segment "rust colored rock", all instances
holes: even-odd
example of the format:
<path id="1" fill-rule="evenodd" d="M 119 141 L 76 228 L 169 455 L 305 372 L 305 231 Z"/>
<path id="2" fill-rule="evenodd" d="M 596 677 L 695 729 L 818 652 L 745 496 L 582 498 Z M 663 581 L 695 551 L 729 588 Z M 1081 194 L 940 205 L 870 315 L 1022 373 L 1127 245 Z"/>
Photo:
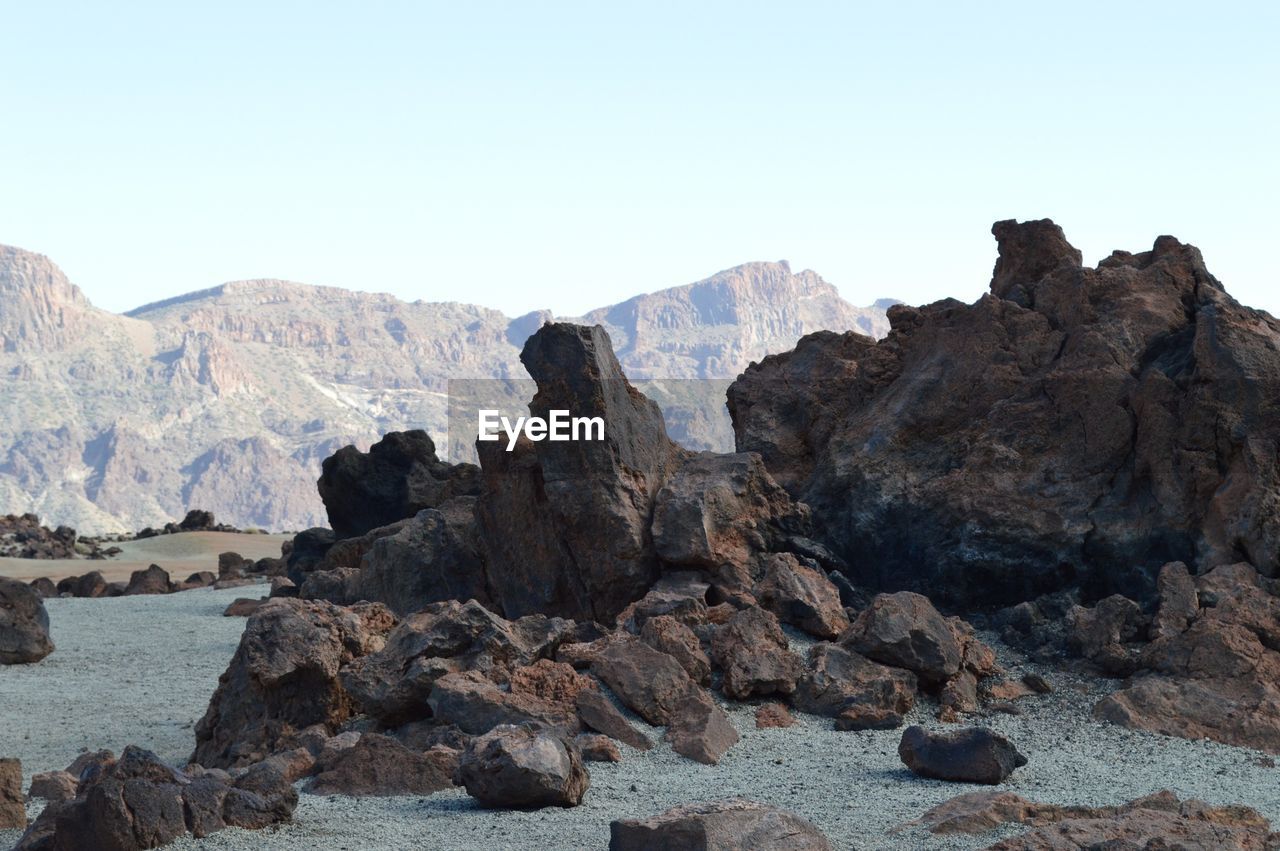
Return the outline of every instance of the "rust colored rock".
<path id="1" fill-rule="evenodd" d="M 805 712 L 841 719 L 843 729 L 889 729 L 900 726 L 906 713 L 914 706 L 917 690 L 917 679 L 911 672 L 882 665 L 836 644 L 821 643 L 811 648 L 806 672 L 800 681 L 794 699 L 795 707 Z"/>
<path id="2" fill-rule="evenodd" d="M 879 342 L 854 334 L 817 333 L 802 338 L 792 352 L 765 358 L 745 371 L 727 393 L 738 451 L 759 451 L 769 471 L 792 495 L 811 506 L 824 543 L 848 564 L 857 585 L 924 592 L 949 605 L 1009 605 L 1069 587 L 1085 587 L 1094 598 L 1118 592 L 1145 604 L 1154 597 L 1156 571 L 1175 558 L 1202 571 L 1244 556 L 1268 576 L 1280 571 L 1280 467 L 1274 451 L 1280 432 L 1275 400 L 1280 399 L 1280 321 L 1236 303 L 1207 269 L 1198 249 L 1163 235 L 1143 253 L 1116 252 L 1093 268 L 1083 266 L 1056 224 L 1040 221 L 994 225 L 999 259 L 988 294 L 969 306 L 954 300 L 888 310 L 892 332 Z"/>
<path id="3" fill-rule="evenodd" d="M 546 419 L 552 409 L 572 411 L 575 417 L 601 417 L 604 440 L 518 442 L 513 452 L 495 442 L 477 442 L 482 469 L 482 493 L 476 515 L 498 604 L 509 617 L 538 612 L 609 624 L 632 602 L 643 596 L 659 575 L 659 562 L 649 530 L 655 496 L 686 453 L 669 439 L 660 409 L 626 381 L 604 328 L 557 323 L 544 324 L 525 344 L 520 359 L 539 387 L 529 406 L 532 415 Z"/>
<path id="4" fill-rule="evenodd" d="M 614 740 L 608 736 L 597 733 L 583 733 L 575 736 L 574 742 L 581 753 L 584 760 L 599 762 L 618 762 L 622 761 L 622 756 Z"/>
<path id="5" fill-rule="evenodd" d="M 1113 595 L 1100 601 L 1092 609 L 1077 605 L 1071 609 L 1066 619 L 1068 645 L 1075 651 L 1096 665 L 1106 674 L 1118 677 L 1129 676 L 1140 666 L 1137 651 L 1132 644 L 1147 633 L 1147 621 L 1137 603 L 1120 595 Z"/>
<path id="6" fill-rule="evenodd" d="M 677 571 L 665 574 L 638 600 L 628 606 L 617 618 L 618 625 L 634 633 L 639 633 L 648 619 L 663 616 L 668 616 L 689 627 L 706 623 L 710 613 L 705 599 L 711 586 L 703 574 L 689 571 Z"/>
<path id="7" fill-rule="evenodd" d="M 1151 626 L 1151 639 L 1156 639 L 1177 635 L 1184 632 L 1199 612 L 1198 596 L 1195 584 L 1185 564 L 1181 562 L 1171 562 L 1162 567 L 1157 578 L 1157 592 L 1158 596 L 1157 611 Z"/>
<path id="8" fill-rule="evenodd" d="M 849 626 L 849 620 L 842 606 L 838 589 L 813 563 L 806 564 L 789 552 L 763 556 L 764 576 L 752 591 L 761 606 L 771 611 L 784 623 L 790 624 L 820 638 L 835 639 Z"/>
<path id="9" fill-rule="evenodd" d="M 658 650 L 675 658 L 694 681 L 702 685 L 709 684 L 711 676 L 711 664 L 696 634 L 687 626 L 668 614 L 647 619 L 640 633 L 641 640 Z"/>
<path id="10" fill-rule="evenodd" d="M 746 565 L 755 554 L 769 551 L 789 532 L 806 532 L 809 520 L 807 507 L 794 502 L 766 471 L 759 455 L 753 453 L 721 454 L 705 452 L 692 456 L 660 489 L 654 502 L 652 529 L 654 547 L 664 564 L 713 570 L 724 564 Z"/>
<path id="11" fill-rule="evenodd" d="M 924 684 L 940 686 L 959 672 L 964 661 L 964 646 L 957 631 L 934 607 L 927 597 L 911 592 L 876 595 L 867 609 L 863 610 L 840 638 L 840 644 L 880 663 L 908 670 L 916 674 Z"/>
<path id="12" fill-rule="evenodd" d="M 680 849 L 684 851 L 729 851 L 753 849 L 769 849 L 773 851 L 831 851 L 832 845 L 813 824 L 795 814 L 772 805 L 740 799 L 681 805 L 646 819 L 615 820 L 611 823 L 609 851 L 653 851 L 657 849 Z"/>
<path id="13" fill-rule="evenodd" d="M 715 765 L 739 739 L 739 735 L 725 712 L 706 691 L 699 688 L 686 694 L 684 698 L 672 711 L 665 737 L 676 753 L 704 764 Z"/>
<path id="14" fill-rule="evenodd" d="M 353 701 L 338 679 L 340 670 L 354 659 L 381 648 L 393 620 L 383 605 L 371 604 L 345 610 L 324 602 L 274 598 L 250 615 L 236 653 L 222 677 L 205 714 L 196 727 L 196 749 L 192 760 L 207 767 L 235 767 L 257 762 L 279 749 L 291 734 L 317 723 L 332 730 L 354 713 Z"/>
<path id="15" fill-rule="evenodd" d="M 510 691 L 514 694 L 527 695 L 572 711 L 581 692 L 597 688 L 593 678 L 580 674 L 570 665 L 546 659 L 540 659 L 531 665 L 514 669 L 509 676 Z"/>
<path id="16" fill-rule="evenodd" d="M 509 622 L 474 601 L 448 601 L 430 605 L 406 618 L 388 634 L 384 648 L 351 662 L 342 672 L 342 683 L 362 710 L 389 727 L 426 717 L 429 712 L 428 702 L 435 681 L 446 674 L 472 669 L 489 675 L 496 682 L 504 681 L 513 670 L 550 656 L 574 628 L 570 621 L 536 615 Z"/>
<path id="17" fill-rule="evenodd" d="M 757 729 L 787 728 L 794 725 L 795 720 L 784 704 L 776 703 L 767 703 L 760 706 L 755 713 L 755 724 Z"/>
<path id="18" fill-rule="evenodd" d="M 0 665 L 28 664 L 40 661 L 54 651 L 54 645 L 50 637 L 48 615 L 42 598 L 33 588 L 24 583 L 0 577 Z"/>
<path id="19" fill-rule="evenodd" d="M 570 741 L 523 726 L 504 726 L 471 740 L 460 759 L 455 780 L 485 807 L 507 809 L 535 809 L 551 806 L 570 807 L 579 805 L 591 783 L 577 748 Z"/>
<path id="20" fill-rule="evenodd" d="M 653 747 L 652 742 L 631 724 L 604 694 L 596 690 L 584 690 L 577 695 L 576 706 L 584 725 L 635 749 L 645 751 Z"/>
<path id="21" fill-rule="evenodd" d="M 0 829 L 7 830 L 17 829 L 21 830 L 27 828 L 27 818 L 22 787 L 22 768 L 19 760 L 10 758 L 0 758 Z"/>
<path id="22" fill-rule="evenodd" d="M 572 703 L 546 701 L 532 694 L 504 690 L 478 671 L 463 671 L 447 674 L 435 680 L 428 702 L 433 720 L 439 723 L 454 725 L 468 734 L 479 735 L 501 725 L 517 725 L 530 721 L 572 736 L 579 728 L 579 719 Z"/>
<path id="23" fill-rule="evenodd" d="M 258 610 L 266 601 L 265 599 L 238 598 L 229 604 L 223 613 L 223 617 L 248 617 Z"/>
<path id="24" fill-rule="evenodd" d="M 934 779 L 994 785 L 1002 782 L 1018 767 L 1025 765 L 1027 760 L 1007 738 L 986 728 L 974 727 L 947 733 L 932 733 L 919 726 L 912 726 L 905 731 L 898 749 L 900 759 L 916 774 Z"/>
<path id="25" fill-rule="evenodd" d="M 789 650 L 786 638 L 773 614 L 757 607 L 740 611 L 724 626 L 718 627 L 712 641 L 712 660 L 724 673 L 722 690 L 726 696 L 741 700 L 753 695 L 792 694 L 803 669 L 803 662 Z"/>
<path id="26" fill-rule="evenodd" d="M 439 748 L 423 753 L 412 751 L 394 739 L 381 735 L 365 733 L 354 746 L 334 753 L 317 764 L 319 772 L 305 787 L 306 792 L 316 795 L 342 795 L 358 797 L 372 797 L 406 795 L 428 795 L 453 787 L 452 777 L 458 762 L 458 753 L 447 748 Z"/>
<path id="27" fill-rule="evenodd" d="M 591 666 L 592 671 L 616 694 L 623 704 L 652 725 L 667 725 L 674 710 L 690 692 L 700 689 L 674 657 L 655 649 L 638 639 L 630 637 L 626 640 L 612 642 L 601 652 Z"/>
<path id="28" fill-rule="evenodd" d="M 78 778 L 66 771 L 51 771 L 34 774 L 28 793 L 28 798 L 57 802 L 74 799 L 77 793 Z"/>

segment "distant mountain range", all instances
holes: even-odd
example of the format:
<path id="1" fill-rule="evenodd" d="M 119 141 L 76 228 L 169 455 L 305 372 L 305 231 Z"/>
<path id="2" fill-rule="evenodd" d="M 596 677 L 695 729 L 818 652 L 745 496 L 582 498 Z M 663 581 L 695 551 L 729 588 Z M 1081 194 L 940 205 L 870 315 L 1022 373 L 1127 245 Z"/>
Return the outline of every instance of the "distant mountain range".
<path id="1" fill-rule="evenodd" d="M 34 511 L 51 524 L 68 524 L 90 533 L 128 531 L 182 517 L 189 507 L 209 508 L 224 522 L 286 531 L 324 523 L 314 484 L 322 459 L 347 443 L 365 446 L 387 431 L 424 427 L 444 446 L 448 380 L 462 378 L 525 378 L 518 354 L 527 336 L 554 316 L 546 310 L 512 319 L 495 310 L 468 304 L 405 302 L 391 296 L 272 280 L 241 281 L 168 299 L 119 315 L 95 308 L 48 257 L 0 245 L 0 514 Z M 851 306 L 814 271 L 792 273 L 786 262 L 734 267 L 700 282 L 643 295 L 572 320 L 606 326 L 628 376 L 651 379 L 732 379 L 752 361 L 791 347 L 801 335 L 820 329 L 855 330 L 878 338 L 887 332 L 887 299 L 865 309 Z M 709 414 L 671 403 L 672 435 L 695 448 L 722 448 L 728 434 L 721 394 Z"/>

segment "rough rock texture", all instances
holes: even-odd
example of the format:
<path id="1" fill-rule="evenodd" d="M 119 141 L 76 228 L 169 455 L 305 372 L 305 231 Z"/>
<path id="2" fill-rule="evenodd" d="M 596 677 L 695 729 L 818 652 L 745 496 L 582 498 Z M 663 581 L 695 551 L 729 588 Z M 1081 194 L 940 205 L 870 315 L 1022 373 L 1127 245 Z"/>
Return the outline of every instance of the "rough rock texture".
<path id="1" fill-rule="evenodd" d="M 808 509 L 793 503 L 788 494 L 770 477 L 758 455 L 752 453 L 720 454 L 705 452 L 692 457 L 659 489 L 654 504 L 652 534 L 657 555 L 668 565 L 709 569 L 728 563 L 745 566 L 754 554 L 776 548 L 787 533 L 808 533 Z"/>
<path id="2" fill-rule="evenodd" d="M 37 663 L 55 650 L 49 631 L 49 618 L 42 598 L 32 586 L 0 576 L 0 665 Z"/>
<path id="3" fill-rule="evenodd" d="M 813 508 L 815 525 L 861 583 L 883 588 L 907 588 L 938 595 L 941 602 L 984 605 L 1013 603 L 1068 586 L 1082 586 L 1093 600 L 1117 592 L 1143 602 L 1154 595 L 1158 568 L 1174 559 L 1203 570 L 1246 559 L 1267 576 L 1280 569 L 1280 465 L 1275 448 L 1280 437 L 1280 322 L 1236 303 L 1208 271 L 1198 250 L 1165 236 L 1139 255 L 1117 251 L 1094 268 L 1084 267 L 1058 227 L 1046 220 L 994 225 L 999 254 L 989 293 L 971 306 L 949 300 L 918 308 L 890 308 L 891 333 L 879 343 L 855 334 L 810 334 L 792 351 L 751 366 L 728 392 L 738 451 L 759 451 L 773 477 Z"/>
<path id="4" fill-rule="evenodd" d="M 1280 754 L 1280 608 L 1279 583 L 1262 577 L 1246 563 L 1219 567 L 1194 580 L 1195 594 L 1189 594 L 1182 583 L 1170 577 L 1151 632 L 1155 639 L 1141 649 L 1137 665 L 1143 672 L 1129 685 L 1098 702 L 1094 717 L 1135 728 L 1193 739 L 1205 738 Z M 1189 601 L 1198 598 L 1197 609 L 1191 615 Z"/>
<path id="5" fill-rule="evenodd" d="M 19 760 L 10 758 L 0 758 L 0 829 L 26 829 L 27 819 L 22 787 L 22 768 Z"/>
<path id="6" fill-rule="evenodd" d="M 457 766 L 458 752 L 443 747 L 420 753 L 409 749 L 392 738 L 365 732 L 354 746 L 333 752 L 317 764 L 319 772 L 304 788 L 307 793 L 320 795 L 377 796 L 412 795 L 429 795 L 453 786 L 452 776 Z"/>
<path id="7" fill-rule="evenodd" d="M 34 774 L 27 796 L 32 799 L 39 799 L 55 802 L 76 798 L 78 778 L 67 771 L 51 771 Z"/>
<path id="8" fill-rule="evenodd" d="M 725 712 L 705 690 L 696 689 L 688 692 L 672 710 L 665 737 L 676 753 L 704 764 L 715 765 L 731 747 L 739 741 L 739 735 Z"/>
<path id="9" fill-rule="evenodd" d="M 592 671 L 616 694 L 623 704 L 652 725 L 665 725 L 669 723 L 674 711 L 689 693 L 701 690 L 675 658 L 651 647 L 639 639 L 623 639 L 610 642 L 591 665 Z"/>
<path id="10" fill-rule="evenodd" d="M 575 702 L 580 718 L 586 726 L 638 750 L 650 750 L 653 746 L 651 741 L 631 724 L 603 693 L 593 690 L 584 690 L 577 695 Z"/>
<path id="11" fill-rule="evenodd" d="M 375 603 L 346 610 L 323 602 L 281 598 L 270 600 L 249 617 L 239 646 L 196 730 L 196 746 L 193 761 L 207 767 L 241 766 L 262 760 L 280 747 L 289 735 L 315 724 L 324 724 L 331 732 L 354 713 L 353 701 L 339 681 L 339 670 L 352 660 L 381 648 L 394 620 L 385 607 Z"/>
<path id="12" fill-rule="evenodd" d="M 791 553 L 770 554 L 763 559 L 764 576 L 753 588 L 753 594 L 762 606 L 775 614 L 784 623 L 790 624 L 820 638 L 835 639 L 851 624 L 841 603 L 839 590 L 813 562 L 805 563 Z"/>
<path id="13" fill-rule="evenodd" d="M 83 773 L 78 796 L 71 800 L 48 804 L 18 843 L 14 851 L 132 851 L 161 847 L 189 833 L 198 839 L 228 827 L 259 829 L 289 821 L 298 801 L 296 791 L 278 771 L 263 764 L 254 765 L 234 780 L 224 773 L 188 774 L 166 766 L 152 753 L 130 745 L 119 758 L 94 773 Z"/>
<path id="14" fill-rule="evenodd" d="M 433 721 L 443 724 L 452 724 L 466 733 L 476 735 L 485 733 L 498 726 L 535 722 L 545 727 L 557 729 L 568 735 L 577 733 L 579 722 L 572 700 L 567 703 L 546 700 L 532 694 L 505 690 L 477 670 L 446 674 L 434 681 L 428 703 Z"/>
<path id="15" fill-rule="evenodd" d="M 919 726 L 911 726 L 904 732 L 898 751 L 902 760 L 913 772 L 922 776 L 941 780 L 995 785 L 1007 778 L 1015 768 L 1025 765 L 1028 761 L 1007 738 L 986 728 L 972 727 L 945 733 L 932 733 Z"/>
<path id="16" fill-rule="evenodd" d="M 606 735 L 595 733 L 582 733 L 574 737 L 574 742 L 585 761 L 604 762 L 619 762 L 623 759 L 615 741 Z"/>
<path id="17" fill-rule="evenodd" d="M 721 689 L 726 696 L 741 700 L 753 695 L 792 694 L 803 669 L 803 662 L 789 649 L 786 637 L 773 614 L 757 607 L 739 611 L 727 624 L 718 628 L 712 641 L 711 658 L 724 674 Z"/>
<path id="18" fill-rule="evenodd" d="M 535 615 L 508 622 L 474 601 L 434 603 L 404 619 L 387 637 L 383 649 L 351 661 L 341 673 L 342 684 L 361 710 L 389 727 L 429 716 L 429 701 L 436 680 L 448 674 L 468 670 L 489 674 L 495 682 L 505 679 L 511 671 L 552 655 L 559 644 L 568 636 L 574 624 L 566 620 Z"/>
<path id="19" fill-rule="evenodd" d="M 468 793 L 486 807 L 516 809 L 531 809 L 552 806 L 572 807 L 580 804 L 590 784 L 590 779 L 575 744 L 558 736 L 541 732 L 530 726 L 502 726 L 470 741 L 461 757 L 456 776 L 457 784 L 465 786 Z"/>
<path id="20" fill-rule="evenodd" d="M 785 705 L 778 703 L 768 703 L 760 705 L 755 714 L 755 724 L 757 729 L 764 729 L 787 728 L 794 725 L 795 720 Z"/>
<path id="21" fill-rule="evenodd" d="M 475 511 L 487 556 L 490 584 L 508 618 L 538 612 L 609 623 L 631 602 L 643 596 L 660 572 L 649 529 L 655 496 L 684 454 L 668 437 L 660 408 L 626 381 L 604 328 L 548 323 L 526 342 L 520 359 L 538 384 L 538 392 L 528 405 L 532 415 L 547 418 L 550 410 L 568 410 L 576 417 L 601 417 L 604 424 L 604 440 L 520 442 L 512 452 L 499 442 L 477 442 L 483 473 L 482 495 Z"/>
<path id="22" fill-rule="evenodd" d="M 711 663 L 697 635 L 688 626 L 668 614 L 646 619 L 640 633 L 641 640 L 658 650 L 675 658 L 694 681 L 704 686 L 710 684 L 711 674 Z"/>
<path id="23" fill-rule="evenodd" d="M 325 459 L 317 486 L 331 526 L 338 539 L 360 536 L 373 529 L 412 517 L 422 510 L 434 507 L 454 496 L 473 495 L 478 492 L 478 470 L 471 464 L 452 465 L 437 458 L 435 444 L 424 430 L 388 433 L 364 454 L 354 446 L 347 446 Z"/>
<path id="24" fill-rule="evenodd" d="M 887 729 L 900 726 L 904 716 L 914 705 L 917 689 L 917 679 L 911 672 L 881 665 L 845 648 L 829 643 L 819 643 L 811 649 L 806 672 L 800 681 L 794 697 L 795 706 L 802 711 L 836 718 L 838 727 L 848 730 L 865 729 Z"/>
<path id="25" fill-rule="evenodd" d="M 1067 807 L 1030 801 L 1010 792 L 991 792 L 964 793 L 931 809 L 919 819 L 904 826 L 923 825 L 936 834 L 981 834 L 1007 824 L 1022 824 L 1036 828 L 1028 833 L 1007 839 L 992 847 L 1002 849 L 1064 849 L 1138 848 L 1149 849 L 1273 849 L 1280 841 L 1280 835 L 1270 832 L 1269 822 L 1253 809 L 1239 806 L 1214 807 L 1197 800 L 1180 800 L 1167 790 L 1114 807 Z"/>
<path id="26" fill-rule="evenodd" d="M 739 799 L 682 805 L 646 819 L 616 820 L 611 823 L 609 851 L 652 851 L 659 848 L 686 851 L 746 851 L 750 849 L 770 849 L 774 851 L 830 851 L 832 845 L 813 824 L 795 814 L 772 805 Z"/>

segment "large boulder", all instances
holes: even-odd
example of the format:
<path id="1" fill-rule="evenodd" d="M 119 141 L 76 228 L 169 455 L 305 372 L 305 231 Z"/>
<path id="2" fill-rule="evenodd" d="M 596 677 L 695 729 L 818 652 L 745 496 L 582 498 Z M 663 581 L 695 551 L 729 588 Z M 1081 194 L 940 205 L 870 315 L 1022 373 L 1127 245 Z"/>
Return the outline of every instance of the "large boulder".
<path id="1" fill-rule="evenodd" d="M 752 592 L 762 607 L 771 611 L 783 622 L 797 627 L 820 638 L 835 639 L 849 626 L 849 619 L 842 605 L 838 588 L 813 562 L 801 559 L 790 553 L 775 553 L 762 558 L 764 573 Z"/>
<path id="2" fill-rule="evenodd" d="M 686 453 L 669 439 L 659 407 L 626 381 L 604 328 L 547 323 L 526 342 L 520 358 L 539 388 L 529 405 L 530 414 L 546 419 L 552 410 L 568 411 L 572 417 L 598 417 L 603 420 L 604 440 L 532 441 L 522 437 L 510 452 L 506 442 L 476 442 L 484 479 L 476 514 L 487 557 L 490 582 L 502 611 L 510 618 L 537 612 L 609 624 L 629 603 L 643 596 L 660 572 L 650 530 L 655 496 Z"/>
<path id="3" fill-rule="evenodd" d="M 878 664 L 852 651 L 831 643 L 819 643 L 810 650 L 807 670 L 799 682 L 794 698 L 795 706 L 802 711 L 835 718 L 837 728 L 844 730 L 891 729 L 901 725 L 905 715 L 914 705 L 917 689 L 917 679 L 911 672 Z"/>
<path id="4" fill-rule="evenodd" d="M 741 799 L 681 805 L 649 818 L 616 820 L 611 823 L 609 851 L 652 851 L 656 849 L 679 849 L 683 851 L 746 851 L 750 849 L 769 849 L 773 851 L 830 851 L 832 845 L 813 824 L 796 814 L 772 805 Z"/>
<path id="5" fill-rule="evenodd" d="M 132 572 L 130 579 L 123 593 L 123 596 L 167 594 L 174 590 L 173 584 L 167 571 L 157 565 L 153 564 L 146 569 Z"/>
<path id="6" fill-rule="evenodd" d="M 948 732 L 932 733 L 919 726 L 913 726 L 904 731 L 898 750 L 900 758 L 909 769 L 920 776 L 947 781 L 994 785 L 1004 781 L 1015 769 L 1026 764 L 1027 760 L 1007 738 L 987 728 L 975 727 Z"/>
<path id="7" fill-rule="evenodd" d="M 499 727 L 470 741 L 459 762 L 455 780 L 485 807 L 509 809 L 533 809 L 551 806 L 571 807 L 580 804 L 590 784 L 590 779 L 576 745 L 572 741 L 528 725 Z"/>
<path id="8" fill-rule="evenodd" d="M 0 577 L 0 665 L 36 663 L 48 655 L 55 649 L 49 631 L 49 619 L 42 597 L 31 586 L 18 581 Z"/>
<path id="9" fill-rule="evenodd" d="M 1120 251 L 1088 268 L 1057 226 L 1048 220 L 994 225 L 999 254 L 989 293 L 970 306 L 951 299 L 919 308 L 895 306 L 888 313 L 892 331 L 880 342 L 853 333 L 808 335 L 791 351 L 753 364 L 727 394 L 738 450 L 759 452 L 773 478 L 812 508 L 816 527 L 862 585 L 936 593 L 942 602 L 967 605 L 1011 604 L 1075 585 L 1095 599 L 1118 592 L 1145 604 L 1154 594 L 1158 568 L 1176 558 L 1199 572 L 1244 558 L 1266 576 L 1280 567 L 1280 321 L 1233 300 L 1206 268 L 1199 250 L 1166 236 L 1138 255 Z"/>
<path id="10" fill-rule="evenodd" d="M 507 621 L 473 600 L 465 603 L 450 601 L 433 604 L 407 617 L 388 634 L 384 648 L 350 662 L 341 673 L 342 684 L 361 710 L 389 727 L 431 716 L 430 700 L 436 681 L 447 674 L 471 671 L 487 674 L 496 682 L 504 681 L 511 671 L 552 656 L 559 644 L 571 634 L 573 622 L 534 614 L 514 621 Z"/>
<path id="11" fill-rule="evenodd" d="M 754 607 L 737 612 L 728 623 L 718 628 L 712 641 L 711 659 L 724 674 L 721 689 L 726 696 L 741 700 L 753 695 L 762 696 L 774 694 L 787 695 L 792 693 L 803 670 L 803 663 L 790 649 L 776 617 L 768 611 Z"/>
<path id="12" fill-rule="evenodd" d="M 690 692 L 700 689 L 679 662 L 673 656 L 655 649 L 637 638 L 626 636 L 609 642 L 592 663 L 591 669 L 618 697 L 622 703 L 650 724 L 664 725 L 669 723 L 673 713 Z"/>
<path id="13" fill-rule="evenodd" d="M 324 461 L 317 486 L 335 536 L 339 539 L 359 536 L 369 531 L 413 516 L 423 509 L 435 507 L 451 497 L 477 494 L 478 470 L 471 464 L 453 465 L 438 459 L 433 441 L 424 430 L 388 433 L 365 453 L 352 446 L 344 447 Z"/>
<path id="14" fill-rule="evenodd" d="M 939 613 L 925 596 L 910 592 L 877 595 L 840 638 L 840 644 L 874 661 L 911 671 L 927 684 L 940 685 L 960 672 L 964 659 L 964 649 L 960 637 L 950 622 Z"/>
<path id="15" fill-rule="evenodd" d="M 349 662 L 381 648 L 395 620 L 381 604 L 365 604 L 348 610 L 323 602 L 274 597 L 250 615 L 235 654 L 196 729 L 196 748 L 192 760 L 206 767 L 236 767 L 260 761 L 275 751 L 294 733 L 319 723 L 332 731 L 354 713 L 353 701 L 339 680 L 339 671 Z"/>

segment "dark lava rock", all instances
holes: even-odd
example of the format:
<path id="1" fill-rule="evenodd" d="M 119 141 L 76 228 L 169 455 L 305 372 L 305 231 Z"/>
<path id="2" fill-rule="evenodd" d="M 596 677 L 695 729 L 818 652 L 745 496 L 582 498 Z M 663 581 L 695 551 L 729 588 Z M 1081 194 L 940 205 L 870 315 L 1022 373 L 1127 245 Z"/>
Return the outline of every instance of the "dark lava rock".
<path id="1" fill-rule="evenodd" d="M 822 643 L 811 648 L 807 670 L 800 681 L 794 697 L 795 706 L 802 711 L 839 719 L 836 724 L 843 729 L 890 729 L 900 726 L 905 715 L 914 705 L 917 689 L 917 679 L 911 672 L 878 664 L 856 653 L 834 644 Z"/>
<path id="2" fill-rule="evenodd" d="M 1196 572 L 1245 559 L 1266 576 L 1280 571 L 1280 458 L 1280 320 L 1236 303 L 1209 272 L 1198 250 L 1164 235 L 1143 253 L 1116 252 L 1090 269 L 1056 225 L 1046 220 L 993 226 L 1000 254 L 988 294 L 970 306 L 951 299 L 918 308 L 895 306 L 888 313 L 892 331 L 880 342 L 852 333 L 821 332 L 804 337 L 794 350 L 754 364 L 730 387 L 728 401 L 739 451 L 757 451 L 776 480 L 809 506 L 829 548 L 850 565 L 855 582 L 881 589 L 920 590 L 949 605 L 1008 605 L 1077 585 L 1093 600 L 1118 592 L 1144 604 L 1155 596 L 1157 571 L 1167 562 L 1181 560 Z"/>
<path id="3" fill-rule="evenodd" d="M 925 777 L 948 781 L 994 785 L 1004 781 L 1015 769 L 1026 764 L 1027 760 L 1007 738 L 986 728 L 975 727 L 942 733 L 932 733 L 919 726 L 913 726 L 905 730 L 898 749 L 900 759 L 915 773 Z"/>
<path id="4" fill-rule="evenodd" d="M 144 570 L 134 571 L 123 593 L 126 596 L 167 594 L 174 590 L 168 572 L 154 564 Z"/>
<path id="5" fill-rule="evenodd" d="M 447 748 L 435 748 L 424 753 L 411 750 L 396 740 L 382 735 L 365 732 L 354 746 L 333 752 L 318 762 L 319 773 L 305 787 L 306 792 L 317 795 L 375 796 L 428 795 L 454 786 L 452 776 L 457 767 L 458 753 Z"/>
<path id="6" fill-rule="evenodd" d="M 529 407 L 532 415 L 547 418 L 551 410 L 569 410 L 574 417 L 601 417 L 605 439 L 555 442 L 520 440 L 511 452 L 504 442 L 477 442 L 484 484 L 476 515 L 486 552 L 490 584 L 508 618 L 538 612 L 610 624 L 629 603 L 643 596 L 659 575 L 659 563 L 649 531 L 655 496 L 686 453 L 668 438 L 660 408 L 626 381 L 604 328 L 548 323 L 527 340 L 520 358 L 539 388 Z"/>
<path id="7" fill-rule="evenodd" d="M 423 509 L 434 507 L 454 496 L 475 495 L 478 491 L 478 469 L 470 464 L 452 465 L 438 459 L 433 441 L 424 430 L 388 433 L 365 454 L 352 446 L 345 447 L 324 461 L 318 487 L 335 536 L 340 539 L 358 536 L 372 530 L 413 516 Z"/>

